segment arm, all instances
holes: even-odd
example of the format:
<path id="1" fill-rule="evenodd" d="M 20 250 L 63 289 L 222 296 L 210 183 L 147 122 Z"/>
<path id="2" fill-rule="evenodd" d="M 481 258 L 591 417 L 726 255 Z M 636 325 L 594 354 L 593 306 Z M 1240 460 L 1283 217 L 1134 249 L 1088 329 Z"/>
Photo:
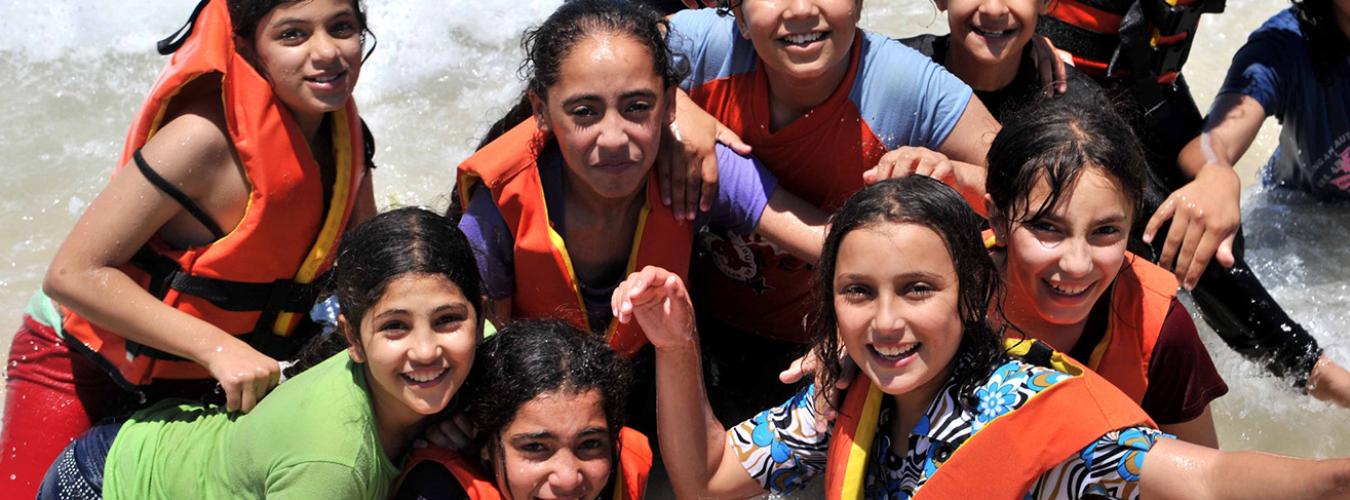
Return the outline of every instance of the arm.
<path id="1" fill-rule="evenodd" d="M 350 230 L 358 226 L 378 213 L 378 209 L 375 200 L 373 190 L 373 180 L 372 171 L 367 171 L 360 187 L 347 229 Z"/>
<path id="2" fill-rule="evenodd" d="M 952 161 L 954 187 L 960 192 L 970 206 L 983 215 L 985 187 L 986 157 L 993 140 L 1001 127 L 977 97 L 972 96 L 959 120 L 937 151 Z"/>
<path id="3" fill-rule="evenodd" d="M 663 269 L 648 267 L 631 276 L 615 290 L 612 301 L 616 317 L 625 324 L 636 319 L 656 350 L 657 415 L 662 457 L 678 498 L 745 498 L 763 493 L 763 489 L 738 462 L 732 447 L 727 445 L 727 433 L 709 405 L 701 375 L 700 354 L 691 303 L 681 279 Z"/>
<path id="4" fill-rule="evenodd" d="M 1140 481 L 1141 497 L 1152 499 L 1176 498 L 1181 499 L 1264 499 L 1268 498 L 1301 499 L 1350 498 L 1350 459 L 1307 460 L 1283 457 L 1257 452 L 1228 453 L 1174 439 L 1162 439 L 1145 456 Z"/>
<path id="5" fill-rule="evenodd" d="M 756 231 L 782 249 L 807 262 L 817 262 L 823 245 L 829 216 L 819 209 L 779 186 L 770 197 L 760 217 Z"/>
<path id="6" fill-rule="evenodd" d="M 1160 424 L 1159 428 L 1164 432 L 1175 435 L 1180 440 L 1206 447 L 1218 449 L 1219 445 L 1211 411 L 1209 405 L 1206 405 L 1201 415 L 1189 421 L 1172 424 Z"/>
<path id="7" fill-rule="evenodd" d="M 58 251 L 43 282 L 43 290 L 57 301 L 95 323 L 134 342 L 183 357 L 206 367 L 226 392 L 228 410 L 249 411 L 268 390 L 279 382 L 280 370 L 278 363 L 208 322 L 160 302 L 119 269 L 144 244 L 174 218 L 185 212 L 175 200 L 156 189 L 133 165 L 121 169 L 88 208 Z M 207 109 L 188 111 L 172 119 L 141 150 L 155 171 L 198 203 L 210 194 L 217 179 L 227 175 L 237 175 L 232 151 L 223 128 L 223 119 L 213 121 L 221 112 Z"/>
<path id="8" fill-rule="evenodd" d="M 1244 94 L 1226 93 L 1217 97 L 1202 134 L 1187 144 L 1177 158 L 1179 168 L 1193 180 L 1170 195 L 1147 222 L 1143 237 L 1146 242 L 1152 242 L 1157 232 L 1166 221 L 1173 221 L 1161 251 L 1160 265 L 1173 270 L 1187 289 L 1193 289 L 1210 260 L 1217 256 L 1221 265 L 1233 266 L 1232 243 L 1240 223 L 1240 180 L 1233 166 L 1253 142 L 1266 115 L 1265 108 L 1255 99 Z"/>
<path id="9" fill-rule="evenodd" d="M 656 164 L 662 201 L 673 208 L 678 218 L 693 220 L 698 211 L 708 212 L 711 208 L 718 188 L 718 167 L 715 146 L 720 142 L 742 155 L 751 153 L 751 147 L 744 143 L 737 135 L 692 101 L 682 89 L 675 89 L 676 108 L 674 121 L 663 133 L 662 145 Z"/>

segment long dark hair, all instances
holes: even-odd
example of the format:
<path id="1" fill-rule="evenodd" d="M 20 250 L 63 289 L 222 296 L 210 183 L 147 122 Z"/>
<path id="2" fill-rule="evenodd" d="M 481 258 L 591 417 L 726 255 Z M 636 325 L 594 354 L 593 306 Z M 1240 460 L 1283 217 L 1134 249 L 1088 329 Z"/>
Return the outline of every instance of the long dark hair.
<path id="1" fill-rule="evenodd" d="M 234 33 L 238 37 L 251 41 L 255 39 L 257 28 L 262 19 L 269 12 L 279 6 L 300 1 L 301 0 L 228 0 L 227 4 Z M 361 41 L 364 48 L 368 36 L 374 40 L 374 33 L 370 30 L 365 9 L 360 0 L 350 0 L 357 19 L 361 33 Z M 373 52 L 376 44 L 372 43 L 363 60 Z"/>
<path id="2" fill-rule="evenodd" d="M 382 297 L 388 284 L 400 276 L 418 274 L 443 276 L 458 287 L 473 308 L 477 318 L 483 318 L 483 291 L 481 279 L 471 247 L 463 233 L 445 218 L 422 208 L 406 207 L 380 213 L 344 235 L 329 283 L 337 298 L 343 316 L 351 327 L 358 328 L 368 309 Z M 287 376 L 293 376 L 347 348 L 347 342 L 340 333 L 318 336 L 305 347 Z"/>
<path id="3" fill-rule="evenodd" d="M 659 12 L 646 3 L 628 0 L 568 0 L 539 26 L 526 32 L 521 44 L 526 56 L 520 68 L 521 75 L 527 82 L 526 92 L 532 91 L 542 98 L 546 98 L 548 88 L 557 83 L 563 61 L 580 41 L 601 34 L 622 35 L 640 43 L 647 48 L 653 62 L 653 72 L 662 78 L 665 88 L 669 89 L 679 83 L 687 72 L 686 66 L 677 63 L 669 49 L 666 40 L 669 25 Z M 492 125 L 478 147 L 480 149 L 532 115 L 527 94 L 523 94 L 507 114 Z"/>
<path id="4" fill-rule="evenodd" d="M 1085 169 L 1098 168 L 1104 171 L 1118 186 L 1128 201 L 1136 226 L 1142 223 L 1147 193 L 1157 188 L 1158 184 L 1147 164 L 1142 147 L 1131 129 L 1121 117 L 1107 108 L 1087 106 L 1068 101 L 1048 100 L 1027 109 L 1009 121 L 994 139 L 987 156 L 986 191 L 996 207 L 1011 221 L 1036 221 L 1056 207 L 1066 193 L 1071 191 Z M 1030 207 L 1029 194 L 1042 179 L 1050 188 L 1050 196 L 1038 207 Z"/>
<path id="5" fill-rule="evenodd" d="M 541 395 L 549 393 L 583 394 L 593 390 L 599 392 L 611 439 L 616 447 L 612 462 L 618 469 L 617 449 L 619 433 L 626 420 L 626 403 L 632 376 L 628 362 L 612 350 L 602 339 L 559 321 L 523 320 L 509 323 L 480 346 L 466 384 L 465 412 L 477 426 L 479 445 L 487 450 L 493 466 L 505 476 L 502 460 L 501 433 L 514 420 L 521 406 Z"/>
<path id="6" fill-rule="evenodd" d="M 1350 38 L 1340 30 L 1335 15 L 1334 0 L 1292 0 L 1293 9 L 1309 52 L 1320 78 L 1327 79 L 1332 71 L 1339 67 L 1350 54 Z"/>
<path id="7" fill-rule="evenodd" d="M 846 235 L 856 230 L 882 224 L 917 224 L 931 229 L 940 235 L 949 251 L 958 277 L 958 312 L 963 328 L 963 335 L 955 358 L 952 376 L 959 388 L 959 403 L 972 408 L 976 403 L 975 390 L 1005 356 L 1002 346 L 1002 332 L 993 328 L 986 319 L 992 304 L 997 304 L 1001 287 L 998 274 L 980 239 L 981 219 L 954 190 L 942 183 L 925 176 L 911 176 L 881 182 L 855 193 L 830 219 L 830 226 L 822 251 L 817 274 L 815 319 L 812 323 L 815 349 L 827 360 L 838 359 L 843 350 L 837 334 L 837 319 L 834 308 L 834 276 L 840 244 Z M 842 368 L 835 363 L 827 363 L 819 390 L 831 390 Z"/>

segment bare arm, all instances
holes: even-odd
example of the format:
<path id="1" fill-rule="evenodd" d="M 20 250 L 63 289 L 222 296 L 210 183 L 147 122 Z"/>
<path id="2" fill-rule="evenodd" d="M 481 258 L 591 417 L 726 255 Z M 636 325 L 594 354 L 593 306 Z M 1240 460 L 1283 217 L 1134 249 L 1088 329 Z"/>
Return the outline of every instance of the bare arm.
<path id="1" fill-rule="evenodd" d="M 808 262 L 814 262 L 818 259 L 824 240 L 828 215 L 819 209 L 779 186 L 771 196 L 760 217 L 756 231 L 781 248 L 785 249 L 794 256 Z"/>
<path id="2" fill-rule="evenodd" d="M 1219 445 L 1211 411 L 1207 404 L 1202 414 L 1189 421 L 1175 424 L 1161 425 L 1159 426 L 1162 431 L 1175 435 L 1180 440 L 1206 447 L 1218 449 Z"/>
<path id="3" fill-rule="evenodd" d="M 1232 244 L 1241 219 L 1240 206 L 1240 179 L 1232 167 L 1249 147 L 1256 136 L 1265 117 L 1265 110 L 1254 98 L 1240 94 L 1221 94 L 1216 99 L 1203 132 L 1183 149 L 1177 160 L 1180 169 L 1194 180 L 1169 195 L 1147 223 L 1143 238 L 1150 243 L 1165 222 L 1172 220 L 1160 257 L 1160 265 L 1173 270 L 1186 289 L 1193 289 L 1211 259 L 1217 257 L 1223 266 L 1233 266 Z"/>
<path id="4" fill-rule="evenodd" d="M 956 125 L 937 151 L 952 161 L 953 173 L 957 188 L 972 208 L 979 212 L 984 210 L 985 179 L 988 150 L 1001 127 L 979 99 L 972 96 Z"/>
<path id="5" fill-rule="evenodd" d="M 347 226 L 347 230 L 353 229 L 378 213 L 373 191 L 373 176 L 369 170 L 365 176 L 361 184 L 351 216 L 351 220 Z"/>
<path id="6" fill-rule="evenodd" d="M 1311 499 L 1350 498 L 1350 459 L 1309 460 L 1283 457 L 1257 452 L 1224 452 L 1174 439 L 1162 439 L 1145 456 L 1140 482 L 1141 497 L 1151 499 Z"/>
<path id="7" fill-rule="evenodd" d="M 184 210 L 175 200 L 156 189 L 133 165 L 121 169 L 88 208 L 58 251 L 44 280 L 43 289 L 54 299 L 95 323 L 134 341 L 193 361 L 207 368 L 225 389 L 228 409 L 248 411 L 280 378 L 278 363 L 208 322 L 168 306 L 150 295 L 117 267 L 126 263 L 147 241 Z M 197 202 L 208 196 L 220 170 L 236 168 L 224 129 L 203 114 L 185 113 L 171 120 L 141 149 L 152 169 Z"/>
<path id="8" fill-rule="evenodd" d="M 616 317 L 622 322 L 637 321 L 656 350 L 657 419 L 662 458 L 678 498 L 745 498 L 761 494 L 763 490 L 738 462 L 732 447 L 727 445 L 727 432 L 714 414 L 707 399 L 701 374 L 701 363 L 692 307 L 682 280 L 662 268 L 648 267 L 631 276 L 615 290 L 612 301 Z"/>

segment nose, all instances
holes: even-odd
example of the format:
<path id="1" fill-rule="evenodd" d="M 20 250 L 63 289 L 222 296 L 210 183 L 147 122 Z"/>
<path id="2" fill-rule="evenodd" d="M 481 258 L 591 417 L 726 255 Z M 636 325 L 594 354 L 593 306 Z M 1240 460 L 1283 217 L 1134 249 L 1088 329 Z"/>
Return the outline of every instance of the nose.
<path id="1" fill-rule="evenodd" d="M 1069 277 L 1081 277 L 1086 275 L 1094 269 L 1091 257 L 1091 247 L 1084 238 L 1072 238 L 1061 244 L 1062 251 L 1059 261 L 1060 270 Z"/>
<path id="2" fill-rule="evenodd" d="M 311 38 L 311 57 L 317 64 L 330 63 L 340 59 L 340 50 L 336 39 L 321 30 L 320 32 L 314 34 Z"/>
<path id="3" fill-rule="evenodd" d="M 586 485 L 584 476 L 581 469 L 581 462 L 573 453 L 563 451 L 557 454 L 555 459 L 557 462 L 556 467 L 549 476 L 548 484 L 554 496 L 581 496 Z"/>
<path id="4" fill-rule="evenodd" d="M 784 12 L 784 17 L 789 19 L 802 18 L 817 14 L 816 0 L 788 0 L 788 4 Z"/>
<path id="5" fill-rule="evenodd" d="M 600 125 L 599 135 L 597 139 L 597 146 L 603 152 L 613 152 L 626 154 L 629 141 L 628 135 L 625 129 L 624 121 L 619 112 L 607 111 Z"/>
<path id="6" fill-rule="evenodd" d="M 437 341 L 437 334 L 428 327 L 419 328 L 410 335 L 411 344 L 409 347 L 408 355 L 410 360 L 419 363 L 431 363 L 441 356 L 441 347 Z"/>
<path id="7" fill-rule="evenodd" d="M 980 4 L 979 11 L 982 15 L 999 16 L 1008 15 L 1009 11 L 1006 0 L 985 0 Z"/>
<path id="8" fill-rule="evenodd" d="M 876 302 L 877 308 L 873 321 L 873 328 L 878 333 L 894 333 L 903 331 L 906 322 L 903 317 L 902 310 L 902 300 L 897 296 L 893 294 L 882 294 Z"/>

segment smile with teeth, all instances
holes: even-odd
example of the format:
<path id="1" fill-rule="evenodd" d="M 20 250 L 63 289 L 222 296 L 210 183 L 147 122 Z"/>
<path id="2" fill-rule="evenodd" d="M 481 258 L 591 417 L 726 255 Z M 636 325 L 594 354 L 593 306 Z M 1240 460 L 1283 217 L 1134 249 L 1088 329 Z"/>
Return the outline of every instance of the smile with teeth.
<path id="1" fill-rule="evenodd" d="M 922 344 L 920 343 L 908 344 L 910 345 L 884 346 L 874 344 L 871 346 L 874 352 L 884 358 L 893 359 L 898 359 L 906 357 L 916 352 Z"/>
<path id="2" fill-rule="evenodd" d="M 421 369 L 399 374 L 407 382 L 414 385 L 428 385 L 438 381 L 446 375 L 451 370 L 447 367 L 432 369 Z"/>
<path id="3" fill-rule="evenodd" d="M 980 35 L 987 38 L 1001 38 L 1011 36 L 1017 32 L 1017 28 L 1011 28 L 1000 30 L 985 30 L 975 26 L 971 26 L 971 30 Z"/>
<path id="4" fill-rule="evenodd" d="M 319 83 L 329 83 L 337 80 L 345 75 L 345 71 L 329 75 L 316 77 L 307 77 L 306 80 L 307 80 Z"/>
<path id="5" fill-rule="evenodd" d="M 1091 284 L 1080 286 L 1082 287 L 1073 287 L 1062 284 L 1056 284 L 1049 281 L 1045 281 L 1046 285 L 1054 292 L 1059 295 L 1070 296 L 1077 296 L 1086 292 L 1091 288 Z"/>
<path id="6" fill-rule="evenodd" d="M 799 34 L 790 34 L 785 36 L 780 39 L 791 45 L 804 46 L 822 39 L 828 34 L 824 32 L 811 32 L 813 33 Z"/>

